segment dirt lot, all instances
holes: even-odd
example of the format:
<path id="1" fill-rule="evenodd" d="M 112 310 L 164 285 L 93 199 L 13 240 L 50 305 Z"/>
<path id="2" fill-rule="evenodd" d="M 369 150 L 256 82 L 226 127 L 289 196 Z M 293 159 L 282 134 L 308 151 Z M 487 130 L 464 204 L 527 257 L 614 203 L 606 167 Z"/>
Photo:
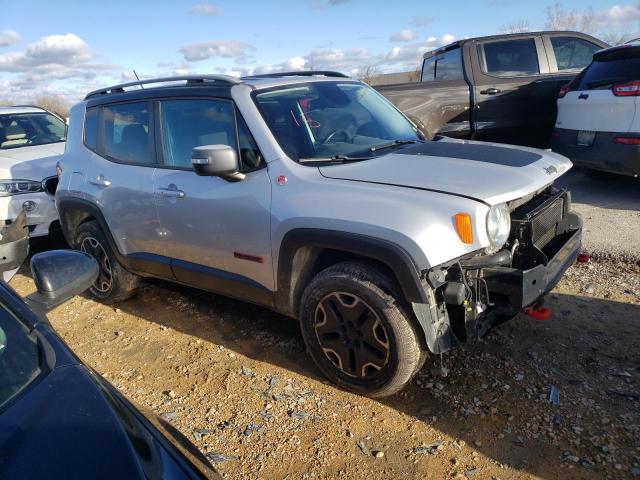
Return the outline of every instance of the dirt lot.
<path id="1" fill-rule="evenodd" d="M 543 478 L 595 479 L 640 477 L 640 266 L 633 264 L 593 262 L 574 266 L 547 302 L 555 310 L 551 321 L 539 322 L 523 316 L 499 328 L 482 341 L 443 356 L 449 375 L 441 377 L 437 357 L 430 360 L 408 390 L 379 402 L 340 391 L 325 382 L 307 356 L 296 323 L 264 309 L 187 288 L 157 282 L 146 287 L 134 298 L 114 308 L 78 296 L 50 313 L 49 318 L 58 332 L 86 363 L 96 369 L 128 397 L 170 421 L 208 455 L 220 473 L 227 478 L 469 478 L 488 479 Z M 25 268 L 11 282 L 22 295 L 34 289 Z M 558 406 L 548 400 L 552 387 L 560 393 Z"/>

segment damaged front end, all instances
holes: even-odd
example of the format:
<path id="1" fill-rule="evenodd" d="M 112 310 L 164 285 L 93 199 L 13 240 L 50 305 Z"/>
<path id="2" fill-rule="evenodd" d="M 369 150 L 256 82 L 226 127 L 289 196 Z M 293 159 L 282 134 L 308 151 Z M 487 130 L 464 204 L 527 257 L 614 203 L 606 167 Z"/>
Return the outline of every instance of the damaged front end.
<path id="1" fill-rule="evenodd" d="M 509 239 L 501 250 L 492 254 L 478 253 L 460 258 L 425 271 L 424 279 L 430 293 L 429 304 L 413 304 L 413 309 L 424 331 L 428 347 L 434 354 L 442 353 L 462 343 L 481 338 L 493 327 L 514 317 L 525 308 L 541 303 L 542 297 L 555 287 L 564 273 L 575 260 L 579 252 L 581 244 L 582 221 L 579 215 L 571 210 L 571 200 L 569 191 L 549 187 L 530 199 L 511 202 L 511 230 Z"/>

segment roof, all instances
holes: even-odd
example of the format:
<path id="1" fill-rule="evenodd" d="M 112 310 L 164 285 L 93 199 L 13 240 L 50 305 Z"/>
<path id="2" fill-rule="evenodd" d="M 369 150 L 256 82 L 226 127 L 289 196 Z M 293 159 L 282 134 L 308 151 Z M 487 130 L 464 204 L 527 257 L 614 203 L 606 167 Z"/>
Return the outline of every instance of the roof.
<path id="1" fill-rule="evenodd" d="M 448 50 L 467 43 L 481 40 L 486 41 L 506 39 L 517 37 L 525 37 L 531 35 L 552 35 L 564 34 L 589 38 L 604 47 L 608 45 L 600 40 L 587 34 L 581 32 L 566 30 L 548 31 L 537 31 L 513 33 L 509 33 L 486 36 L 481 36 L 462 39 L 458 40 L 446 45 L 427 52 L 422 56 L 425 58 L 439 52 Z"/>
<path id="2" fill-rule="evenodd" d="M 634 49 L 634 54 L 637 54 L 637 50 L 640 46 L 640 41 L 636 40 L 632 40 L 624 44 L 611 47 L 600 50 L 594 54 L 594 58 L 596 56 L 600 57 L 607 54 L 627 50 Z"/>
<path id="3" fill-rule="evenodd" d="M 14 114 L 35 113 L 39 113 L 48 112 L 44 109 L 36 106 L 25 105 L 23 106 L 0 106 L 0 115 L 7 114 Z"/>
<path id="4" fill-rule="evenodd" d="M 338 78 L 355 81 L 342 73 L 327 71 L 300 71 L 298 72 L 284 72 L 250 76 L 240 78 L 224 75 L 191 75 L 171 77 L 163 77 L 147 79 L 110 86 L 92 91 L 85 96 L 85 100 L 104 98 L 109 95 L 152 90 L 156 91 L 161 88 L 199 87 L 230 88 L 236 85 L 245 84 L 254 89 L 268 88 L 276 86 L 308 82 L 311 77 L 315 81 L 334 81 Z"/>

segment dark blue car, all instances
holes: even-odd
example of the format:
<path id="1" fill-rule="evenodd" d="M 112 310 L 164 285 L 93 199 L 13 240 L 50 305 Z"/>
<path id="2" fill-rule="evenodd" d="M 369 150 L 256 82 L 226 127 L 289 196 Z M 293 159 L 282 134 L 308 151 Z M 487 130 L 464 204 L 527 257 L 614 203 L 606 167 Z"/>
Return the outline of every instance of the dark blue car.
<path id="1" fill-rule="evenodd" d="M 182 479 L 219 478 L 203 455 L 172 426 L 152 415 L 145 416 L 99 375 L 80 361 L 54 331 L 44 315 L 45 311 L 84 291 L 96 278 L 98 269 L 94 259 L 82 253 L 65 250 L 37 253 L 30 262 L 37 292 L 23 299 L 4 282 L 0 282 L 0 479 Z M 12 268 L 26 257 L 26 242 L 16 234 L 17 224 L 12 232 L 0 231 L 0 259 L 13 258 L 5 264 Z"/>

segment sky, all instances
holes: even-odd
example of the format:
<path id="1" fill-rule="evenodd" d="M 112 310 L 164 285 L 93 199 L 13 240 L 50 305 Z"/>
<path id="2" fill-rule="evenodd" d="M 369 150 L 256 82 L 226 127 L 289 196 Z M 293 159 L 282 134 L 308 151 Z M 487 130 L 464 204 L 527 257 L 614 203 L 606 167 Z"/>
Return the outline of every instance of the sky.
<path id="1" fill-rule="evenodd" d="M 458 0 L 454 2 L 422 0 L 336 0 L 190 1 L 110 0 L 106 1 L 36 0 L 0 0 L 0 102 L 27 103 L 39 96 L 59 96 L 67 103 L 75 102 L 92 89 L 134 79 L 133 69 L 141 78 L 198 73 L 221 73 L 235 75 L 305 69 L 331 69 L 358 76 L 369 66 L 379 73 L 417 69 L 424 52 L 460 38 L 500 33 L 508 26 L 526 20 L 532 31 L 545 28 L 545 8 L 554 4 L 556 0 Z M 599 0 L 589 3 L 582 0 L 566 0 L 561 3 L 565 11 L 593 9 L 597 31 L 640 32 L 640 2 Z"/>

